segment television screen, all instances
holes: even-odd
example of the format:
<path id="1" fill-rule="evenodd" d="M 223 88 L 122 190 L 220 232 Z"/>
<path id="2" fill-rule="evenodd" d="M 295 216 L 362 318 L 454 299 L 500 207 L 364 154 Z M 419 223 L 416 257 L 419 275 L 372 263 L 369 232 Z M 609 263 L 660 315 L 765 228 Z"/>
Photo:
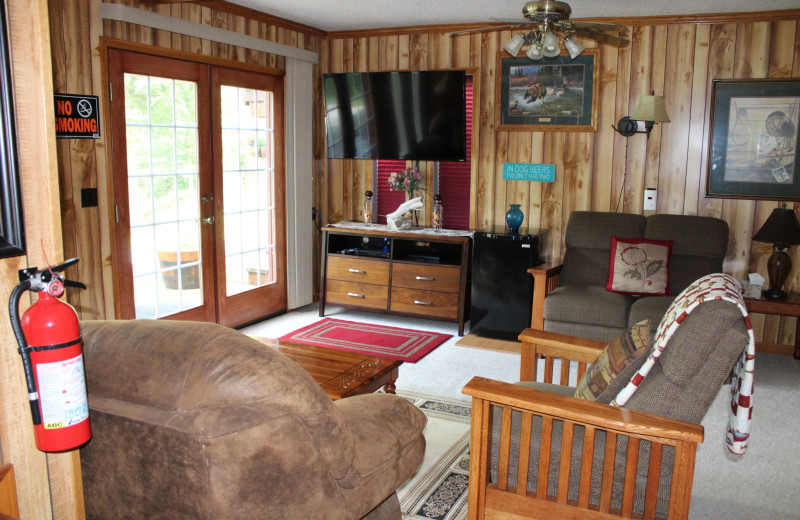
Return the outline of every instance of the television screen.
<path id="1" fill-rule="evenodd" d="M 466 157 L 466 120 L 465 71 L 411 71 L 327 74 L 323 76 L 323 82 L 326 116 L 328 158 L 429 160 L 438 161 L 464 161 Z"/>

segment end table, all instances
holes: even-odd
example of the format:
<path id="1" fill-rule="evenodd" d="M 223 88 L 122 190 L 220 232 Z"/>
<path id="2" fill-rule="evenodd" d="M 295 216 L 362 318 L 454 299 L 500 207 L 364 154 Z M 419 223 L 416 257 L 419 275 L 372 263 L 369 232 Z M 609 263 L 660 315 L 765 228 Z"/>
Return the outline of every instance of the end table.
<path id="1" fill-rule="evenodd" d="M 795 334 L 795 341 L 793 355 L 794 359 L 800 359 L 800 294 L 796 293 L 788 293 L 787 298 L 783 300 L 772 300 L 765 298 L 762 293 L 761 298 L 744 298 L 745 304 L 749 313 L 761 313 L 771 315 L 798 317 Z"/>

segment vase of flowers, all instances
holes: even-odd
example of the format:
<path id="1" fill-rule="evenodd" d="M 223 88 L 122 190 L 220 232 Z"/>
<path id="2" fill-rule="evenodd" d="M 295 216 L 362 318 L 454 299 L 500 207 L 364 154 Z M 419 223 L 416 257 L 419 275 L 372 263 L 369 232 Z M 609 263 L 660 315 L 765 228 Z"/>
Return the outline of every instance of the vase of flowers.
<path id="1" fill-rule="evenodd" d="M 424 178 L 417 168 L 413 167 L 409 167 L 402 171 L 398 172 L 391 172 L 388 178 L 388 184 L 391 191 L 401 191 L 405 192 L 407 201 L 418 196 L 417 192 L 425 191 L 424 184 Z M 414 227 L 418 226 L 418 219 L 417 212 L 416 209 L 410 213 Z"/>

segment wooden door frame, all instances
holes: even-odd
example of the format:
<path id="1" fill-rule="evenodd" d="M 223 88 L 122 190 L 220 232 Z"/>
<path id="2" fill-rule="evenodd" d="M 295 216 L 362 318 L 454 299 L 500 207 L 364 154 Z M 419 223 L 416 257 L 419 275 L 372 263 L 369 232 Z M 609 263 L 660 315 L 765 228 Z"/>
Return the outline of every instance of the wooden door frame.
<path id="1" fill-rule="evenodd" d="M 164 70 L 164 77 L 197 83 L 198 165 L 198 194 L 210 191 L 212 170 L 210 143 L 211 118 L 206 107 L 210 106 L 210 83 L 206 65 L 150 55 L 112 49 L 109 57 L 118 56 L 108 67 L 110 82 L 112 75 L 122 78 L 125 72 L 153 76 L 153 68 Z M 116 133 L 112 125 L 110 148 L 113 152 L 109 183 L 114 186 L 110 207 L 115 211 L 113 227 L 117 247 L 114 251 L 115 269 L 114 283 L 118 294 L 133 286 L 132 262 L 130 255 L 130 218 L 128 184 L 114 182 L 116 175 L 127 169 L 127 144 L 124 134 L 124 128 Z M 205 284 L 203 288 L 203 306 L 180 312 L 170 318 L 202 321 L 211 321 L 215 313 L 212 288 Z M 213 256 L 211 248 L 211 230 L 201 225 L 201 237 L 202 257 L 209 260 L 202 263 L 202 280 L 213 280 Z M 120 298 L 116 306 L 117 317 L 128 319 L 135 317 L 135 298 L 125 299 Z M 121 92 L 113 93 L 118 103 L 110 106 L 112 120 L 118 120 L 123 128 L 125 124 L 125 109 Z M 141 60 L 147 63 L 132 63 L 131 60 Z"/>
<path id="2" fill-rule="evenodd" d="M 267 90 L 273 93 L 275 109 L 273 113 L 274 123 L 272 127 L 281 130 L 274 133 L 274 173 L 275 219 L 275 248 L 282 253 L 276 256 L 276 268 L 279 278 L 275 285 L 267 287 L 259 287 L 231 297 L 226 295 L 225 270 L 219 266 L 225 266 L 225 250 L 218 245 L 224 244 L 224 197 L 215 197 L 214 203 L 215 225 L 215 264 L 218 269 L 216 302 L 218 323 L 229 326 L 240 326 L 263 317 L 263 313 L 245 301 L 244 294 L 258 292 L 263 294 L 270 293 L 273 298 L 277 295 L 278 299 L 274 308 L 268 311 L 268 315 L 285 310 L 287 306 L 287 291 L 286 268 L 287 263 L 285 145 L 284 124 L 284 85 L 280 78 L 274 77 L 262 84 L 257 83 L 264 80 L 264 76 L 248 71 L 215 67 L 211 72 L 212 102 L 212 126 L 216 128 L 221 127 L 219 87 L 222 83 L 221 75 L 249 88 L 260 90 Z M 215 192 L 221 193 L 223 184 L 221 136 L 214 136 L 212 149 Z M 235 320 L 229 316 L 236 316 Z"/>
<path id="3" fill-rule="evenodd" d="M 284 77 L 286 73 L 279 69 L 241 62 L 237 62 L 189 52 L 163 48 L 100 36 L 101 77 L 102 91 L 101 100 L 102 124 L 105 135 L 111 135 L 111 107 L 109 73 L 110 65 L 108 55 L 110 50 L 126 51 L 166 58 L 170 58 L 202 64 L 275 76 Z M 106 178 L 106 191 L 101 196 L 106 198 L 108 211 L 106 216 L 108 224 L 111 277 L 112 281 L 115 319 L 120 319 L 122 305 L 121 290 L 119 279 L 120 261 L 116 253 L 117 247 L 115 204 L 114 161 L 113 144 L 109 138 L 109 144 L 105 148 Z M 282 148 L 279 153 L 285 154 Z M 283 162 L 285 168 L 285 156 Z"/>

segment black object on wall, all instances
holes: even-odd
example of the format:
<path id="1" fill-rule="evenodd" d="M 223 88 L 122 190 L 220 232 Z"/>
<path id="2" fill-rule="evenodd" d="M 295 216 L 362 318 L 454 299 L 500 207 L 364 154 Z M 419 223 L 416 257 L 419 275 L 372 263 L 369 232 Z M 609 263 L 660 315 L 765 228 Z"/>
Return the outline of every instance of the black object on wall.
<path id="1" fill-rule="evenodd" d="M 5 2 L 0 0 L 0 258 L 25 255 L 25 236 L 20 183 L 18 169 L 17 146 L 16 138 L 11 63 L 7 25 L 5 17 Z"/>
<path id="2" fill-rule="evenodd" d="M 323 84 L 325 103 L 328 158 L 452 161 L 466 161 L 466 72 L 462 70 L 433 70 L 429 71 L 402 71 L 323 74 Z"/>
<path id="3" fill-rule="evenodd" d="M 510 235 L 505 227 L 487 231 L 479 231 L 474 233 L 472 270 L 470 325 L 470 333 L 492 338 L 515 341 L 520 333 L 530 326 L 533 288 L 533 278 L 526 270 L 539 264 L 538 235 L 528 234 L 528 230 L 520 228 L 519 235 Z"/>

